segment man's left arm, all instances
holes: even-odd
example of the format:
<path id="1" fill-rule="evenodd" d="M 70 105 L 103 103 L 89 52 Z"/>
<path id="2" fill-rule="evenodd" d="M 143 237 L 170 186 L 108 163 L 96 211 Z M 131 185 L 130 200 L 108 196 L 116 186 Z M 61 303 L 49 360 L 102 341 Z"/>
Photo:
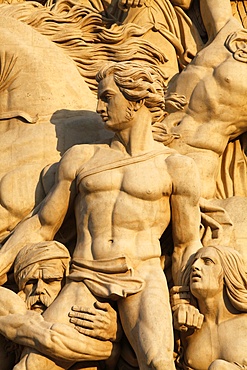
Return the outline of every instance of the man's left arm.
<path id="1" fill-rule="evenodd" d="M 174 246 L 174 250 L 172 258 L 172 273 L 174 282 L 177 286 L 181 284 L 181 275 L 189 259 L 198 249 L 202 247 L 200 240 L 200 219 L 201 221 L 199 204 L 200 192 L 200 180 L 198 171 L 195 162 L 189 157 L 175 154 L 167 158 L 168 171 L 172 179 L 171 209 L 172 217 L 172 230 Z"/>

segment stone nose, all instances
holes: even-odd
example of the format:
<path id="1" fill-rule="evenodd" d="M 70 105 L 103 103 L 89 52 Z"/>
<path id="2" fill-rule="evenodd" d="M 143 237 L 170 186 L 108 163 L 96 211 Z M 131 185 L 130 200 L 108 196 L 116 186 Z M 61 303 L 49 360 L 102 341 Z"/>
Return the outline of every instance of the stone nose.
<path id="1" fill-rule="evenodd" d="M 42 279 L 38 279 L 37 282 L 36 289 L 36 293 L 37 295 L 45 293 L 44 292 L 44 288 L 45 284 L 43 280 Z"/>
<path id="2" fill-rule="evenodd" d="M 191 268 L 193 272 L 194 271 L 200 270 L 201 266 L 200 260 L 196 260 L 196 262 L 195 260 Z"/>
<path id="3" fill-rule="evenodd" d="M 106 107 L 104 102 L 100 99 L 98 99 L 97 107 L 96 110 L 98 114 L 100 114 L 106 111 Z"/>

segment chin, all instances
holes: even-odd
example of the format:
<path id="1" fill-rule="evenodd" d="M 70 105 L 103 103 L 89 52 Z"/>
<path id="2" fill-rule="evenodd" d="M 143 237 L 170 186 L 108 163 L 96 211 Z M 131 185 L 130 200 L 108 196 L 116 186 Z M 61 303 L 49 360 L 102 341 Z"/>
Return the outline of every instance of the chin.
<path id="1" fill-rule="evenodd" d="M 199 298 L 203 296 L 204 289 L 202 287 L 196 286 L 192 286 L 191 285 L 190 290 L 192 294 L 195 298 Z"/>
<path id="2" fill-rule="evenodd" d="M 104 124 L 104 128 L 108 130 L 111 130 L 112 132 L 111 125 L 110 127 L 106 121 Z"/>

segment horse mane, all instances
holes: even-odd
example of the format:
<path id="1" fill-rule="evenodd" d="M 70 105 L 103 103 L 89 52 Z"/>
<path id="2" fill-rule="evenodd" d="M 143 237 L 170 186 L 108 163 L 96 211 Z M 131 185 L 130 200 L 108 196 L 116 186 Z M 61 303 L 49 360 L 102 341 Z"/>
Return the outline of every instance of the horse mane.
<path id="1" fill-rule="evenodd" d="M 124 25 L 117 24 L 115 19 L 111 17 L 105 17 L 103 5 L 95 2 L 92 3 L 88 0 L 79 3 L 73 0 L 61 0 L 50 6 L 43 6 L 36 2 L 27 2 L 16 4 L 1 4 L 1 14 L 15 18 L 29 25 L 37 31 L 49 39 L 63 50 L 75 63 L 81 75 L 92 91 L 96 92 L 97 88 L 97 84 L 95 80 L 95 76 L 104 62 L 111 61 L 117 62 L 133 60 L 158 66 L 164 63 L 166 59 L 163 53 L 158 49 L 153 47 L 151 43 L 141 38 L 147 31 L 147 29 L 132 23 Z"/>

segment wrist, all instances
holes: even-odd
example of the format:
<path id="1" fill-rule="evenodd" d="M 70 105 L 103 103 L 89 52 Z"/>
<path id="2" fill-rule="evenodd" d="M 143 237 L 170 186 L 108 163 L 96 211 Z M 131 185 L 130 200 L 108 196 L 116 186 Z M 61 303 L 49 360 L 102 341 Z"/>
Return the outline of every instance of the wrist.
<path id="1" fill-rule="evenodd" d="M 171 288 L 170 293 L 170 301 L 171 307 L 173 312 L 176 311 L 179 306 L 183 304 L 187 304 L 187 305 L 191 304 L 191 294 L 189 288 L 189 286 L 175 286 Z"/>

